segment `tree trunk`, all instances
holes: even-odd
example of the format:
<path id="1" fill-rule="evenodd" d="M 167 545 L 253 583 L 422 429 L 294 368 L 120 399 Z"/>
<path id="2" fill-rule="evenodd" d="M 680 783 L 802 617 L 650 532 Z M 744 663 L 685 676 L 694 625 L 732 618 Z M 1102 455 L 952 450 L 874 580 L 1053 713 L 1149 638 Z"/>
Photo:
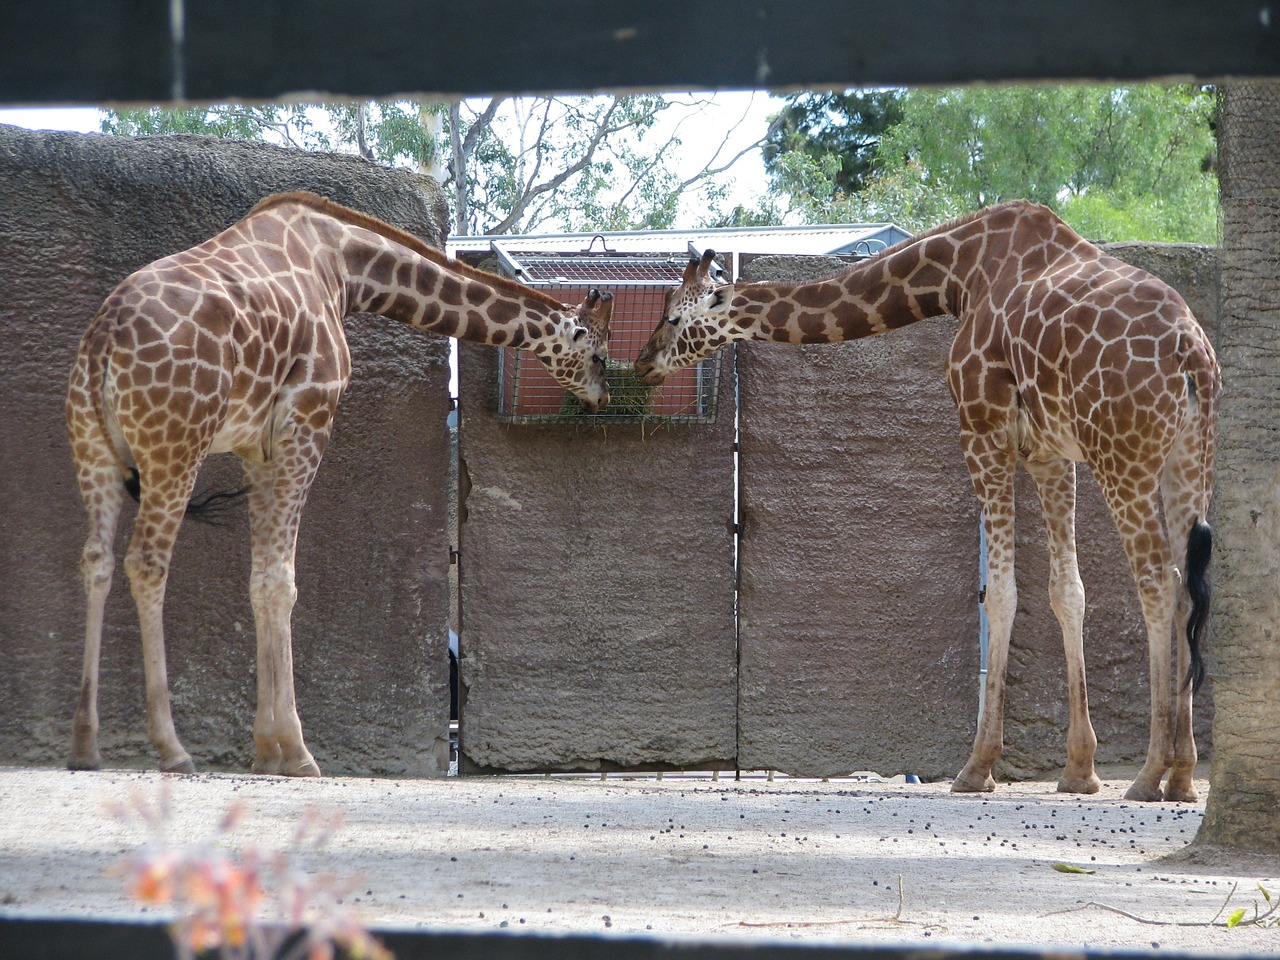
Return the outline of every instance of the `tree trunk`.
<path id="1" fill-rule="evenodd" d="M 466 156 L 463 146 L 463 133 L 461 129 L 461 101 L 455 100 L 450 105 L 449 116 L 452 157 L 452 171 L 455 194 L 455 236 L 466 236 L 470 234 Z"/>
<path id="2" fill-rule="evenodd" d="M 1211 640 L 1216 708 L 1210 794 L 1197 843 L 1258 851 L 1280 850 L 1280 81 L 1250 81 L 1226 87 L 1219 134 L 1224 234 L 1219 353 L 1225 383 L 1219 418 L 1216 499 L 1215 608 Z"/>

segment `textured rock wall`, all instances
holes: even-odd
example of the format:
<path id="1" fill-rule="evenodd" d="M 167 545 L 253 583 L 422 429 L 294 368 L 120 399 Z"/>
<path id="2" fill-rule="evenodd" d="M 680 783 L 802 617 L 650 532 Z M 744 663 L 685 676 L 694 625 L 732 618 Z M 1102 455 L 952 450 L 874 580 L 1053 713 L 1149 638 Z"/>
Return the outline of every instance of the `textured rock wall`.
<path id="1" fill-rule="evenodd" d="M 955 321 L 939 318 L 852 344 L 794 347 L 746 344 L 740 358 L 744 538 L 742 542 L 740 764 L 815 776 L 863 769 L 937 777 L 954 775 L 969 753 L 978 708 L 978 508 L 959 449 L 955 412 L 942 375 Z M 1079 471 L 1078 544 L 1088 606 L 1085 639 L 1092 713 L 1103 766 L 1140 762 L 1147 745 L 1149 709 L 1145 630 L 1122 550 L 1096 484 L 1083 466 Z M 1065 760 L 1066 699 L 1061 633 L 1047 601 L 1047 548 L 1033 484 L 1024 473 L 1018 483 L 1018 612 L 1009 667 L 1005 752 L 998 775 L 1022 777 L 1053 773 Z M 1122 243 L 1112 252 L 1175 285 L 1212 335 L 1217 317 L 1218 251 L 1199 247 Z M 822 258 L 761 258 L 750 265 L 747 280 L 801 280 L 829 275 L 843 264 Z M 1207 756 L 1211 696 L 1198 705 L 1197 740 Z"/>
<path id="2" fill-rule="evenodd" d="M 735 751 L 734 571 L 732 534 L 734 424 L 732 354 L 724 356 L 715 424 L 648 426 L 505 425 L 496 419 L 497 350 L 460 344 L 461 745 L 463 769 L 731 768 Z"/>
<path id="3" fill-rule="evenodd" d="M 812 777 L 866 770 L 933 777 L 955 774 L 967 753 L 978 689 L 977 508 L 956 440 L 955 415 L 942 374 L 955 324 L 946 317 L 853 343 L 809 346 L 743 344 L 740 362 L 743 534 L 741 554 L 741 763 L 744 768 L 769 768 Z M 751 263 L 746 280 L 800 280 L 828 276 L 846 265 L 828 258 L 761 258 Z"/>
<path id="4" fill-rule="evenodd" d="M 65 763 L 80 673 L 84 604 L 78 564 L 86 528 L 62 422 L 66 379 L 79 338 L 103 298 L 121 278 L 152 260 L 202 241 L 241 217 L 261 197 L 284 189 L 309 189 L 370 213 L 440 245 L 448 221 L 437 188 L 420 178 L 355 159 L 194 137 L 122 138 L 31 132 L 0 125 L 0 370 L 0 444 L 6 452 L 0 487 L 0 764 Z M 432 774 L 447 760 L 447 587 L 448 389 L 447 342 L 368 316 L 347 324 L 355 371 L 302 522 L 297 555 L 298 600 L 293 621 L 298 700 L 307 741 L 325 773 Z M 225 529 L 184 525 L 174 557 L 166 605 L 167 644 L 176 726 L 199 767 L 245 769 L 251 763 L 254 698 L 254 630 L 247 592 L 249 560 L 247 521 L 241 511 Z M 101 701 L 103 757 L 108 766 L 154 765 L 146 736 L 137 620 L 122 564 L 118 564 L 104 639 Z M 223 455 L 209 459 L 198 488 L 239 484 L 238 460 Z M 134 512 L 129 506 L 116 539 L 121 560 Z"/>

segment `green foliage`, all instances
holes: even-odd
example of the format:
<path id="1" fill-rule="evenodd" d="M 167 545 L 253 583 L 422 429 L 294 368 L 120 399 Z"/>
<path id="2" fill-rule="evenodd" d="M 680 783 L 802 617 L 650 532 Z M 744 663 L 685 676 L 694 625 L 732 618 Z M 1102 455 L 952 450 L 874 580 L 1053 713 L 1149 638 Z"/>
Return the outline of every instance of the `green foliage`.
<path id="1" fill-rule="evenodd" d="M 243 140 L 261 140 L 308 150 L 330 150 L 334 148 L 333 140 L 315 123 L 318 107 L 306 104 L 270 105 L 261 106 L 226 105 L 172 110 L 156 107 L 137 110 L 104 111 L 100 129 L 105 133 L 131 137 L 180 134 L 196 134 Z"/>
<path id="2" fill-rule="evenodd" d="M 1226 927 L 1233 928 L 1243 925 L 1267 927 L 1275 927 L 1280 926 L 1280 900 L 1273 902 L 1271 893 L 1258 881 L 1257 886 L 1267 906 L 1264 911 L 1255 901 L 1251 905 L 1253 915 L 1249 917 L 1250 907 L 1238 908 L 1227 917 Z M 1232 894 L 1236 890 L 1233 886 Z"/>
<path id="3" fill-rule="evenodd" d="M 909 90 L 894 104 L 902 116 L 881 130 L 869 170 L 855 191 L 843 187 L 838 141 L 829 138 L 823 150 L 793 148 L 774 157 L 770 169 L 774 189 L 789 197 L 791 211 L 806 222 L 889 221 L 917 231 L 964 212 L 1019 197 L 1049 205 L 1089 238 L 1101 241 L 1132 239 L 1215 242 L 1218 237 L 1214 123 L 1216 102 L 1213 90 L 1204 87 L 1147 85 L 1117 88 L 1096 85 Z M 864 154 L 863 116 L 851 116 L 849 149 Z"/>
<path id="4" fill-rule="evenodd" d="M 791 154 L 801 153 L 806 159 L 831 168 L 823 185 L 830 199 L 855 193 L 863 188 L 871 171 L 878 144 L 886 131 L 903 120 L 903 93 L 895 89 L 838 93 L 811 93 L 788 97 L 784 107 L 774 118 L 762 149 L 765 171 L 773 176 L 786 176 Z"/>

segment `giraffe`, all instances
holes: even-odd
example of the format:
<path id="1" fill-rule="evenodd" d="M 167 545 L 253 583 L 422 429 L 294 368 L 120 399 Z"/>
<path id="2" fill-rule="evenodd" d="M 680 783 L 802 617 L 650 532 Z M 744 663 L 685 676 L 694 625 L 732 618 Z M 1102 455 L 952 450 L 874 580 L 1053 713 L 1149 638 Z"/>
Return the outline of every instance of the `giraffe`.
<path id="1" fill-rule="evenodd" d="M 242 460 L 251 524 L 250 594 L 257 638 L 257 704 L 254 725 L 255 773 L 319 776 L 319 768 L 304 742 L 294 694 L 290 620 L 295 598 L 295 547 L 300 515 L 332 430 L 335 412 L 352 370 L 342 320 L 355 312 L 375 313 L 420 329 L 471 341 L 529 349 L 592 411 L 609 401 L 605 375 L 612 296 L 594 291 L 575 309 L 523 285 L 467 267 L 395 227 L 307 192 L 291 192 L 262 199 L 243 219 L 204 243 L 151 263 L 123 280 L 105 300 L 83 336 L 71 371 L 66 408 L 70 445 L 90 527 L 80 563 L 88 602 L 82 681 L 74 720 L 69 768 L 98 769 L 98 672 L 104 608 L 114 569 L 113 539 L 126 488 L 131 484 L 140 504 L 125 562 L 141 625 L 149 735 L 163 771 L 194 772 L 194 763 L 174 730 L 166 676 L 162 608 L 170 557 L 202 461 L 208 454 L 234 452 Z"/>
<path id="2" fill-rule="evenodd" d="M 1084 592 L 1077 566 L 1074 526 L 1076 462 L 1087 463 L 1103 490 L 1137 586 L 1148 636 L 1151 720 L 1147 758 L 1125 796 L 1134 800 L 1194 801 L 1195 746 L 1191 726 L 1191 696 L 1205 675 L 1200 649 L 1209 599 L 1206 571 L 1213 537 L 1206 521 L 1212 487 L 1216 401 L 1222 384 L 1213 348 L 1181 297 L 1166 284 L 1087 243 L 1046 207 L 1012 200 L 928 231 L 830 278 L 810 283 L 717 284 L 710 279 L 711 250 L 687 266 L 681 283 L 668 294 L 662 319 L 635 362 L 636 373 L 651 385 L 733 341 L 749 339 L 788 343 L 825 343 L 864 338 L 935 316 L 952 315 L 960 320 L 945 372 L 959 414 L 961 447 L 980 504 L 988 547 L 988 582 L 983 600 L 990 627 L 986 702 L 968 761 L 952 783 L 954 792 L 994 791 L 992 768 L 1003 747 L 1004 682 L 1016 600 L 1014 576 L 1014 473 L 1021 462 L 1035 481 L 1049 535 L 1051 605 L 1063 631 L 1069 699 L 1067 759 L 1058 790 L 1091 794 L 1101 787 L 1093 766 L 1097 740 L 1089 718 L 1083 652 Z M 1169 641 L 1175 632 L 1179 683 L 1174 699 Z"/>

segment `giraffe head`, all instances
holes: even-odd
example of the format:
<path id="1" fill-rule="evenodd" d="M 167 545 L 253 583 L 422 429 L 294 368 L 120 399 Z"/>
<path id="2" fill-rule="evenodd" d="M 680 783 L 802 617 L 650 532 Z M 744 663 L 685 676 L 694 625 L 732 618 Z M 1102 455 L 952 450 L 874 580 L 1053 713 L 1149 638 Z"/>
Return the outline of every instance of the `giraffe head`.
<path id="1" fill-rule="evenodd" d="M 678 369 L 708 357 L 731 338 L 726 331 L 734 289 L 733 284 L 718 284 L 709 275 L 715 252 L 707 249 L 698 260 L 691 260 L 686 267 L 682 282 L 667 294 L 662 318 L 635 361 L 635 373 L 648 385 L 658 385 Z"/>
<path id="2" fill-rule="evenodd" d="M 613 295 L 592 289 L 585 300 L 576 308 L 568 308 L 547 335 L 535 338 L 528 347 L 559 383 L 577 396 L 587 413 L 594 413 L 609 402 L 609 390 L 606 375 L 609 327 L 613 306 Z"/>

